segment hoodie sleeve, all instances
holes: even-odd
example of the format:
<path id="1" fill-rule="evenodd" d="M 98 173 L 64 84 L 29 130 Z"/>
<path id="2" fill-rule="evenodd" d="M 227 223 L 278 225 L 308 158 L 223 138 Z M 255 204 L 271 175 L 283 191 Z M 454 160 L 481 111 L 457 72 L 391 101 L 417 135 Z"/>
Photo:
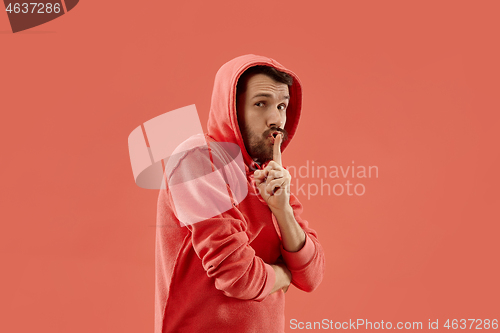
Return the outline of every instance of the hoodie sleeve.
<path id="1" fill-rule="evenodd" d="M 304 245 L 298 252 L 288 252 L 281 245 L 281 252 L 284 260 L 288 268 L 292 274 L 292 284 L 303 291 L 310 292 L 317 288 L 323 279 L 325 263 L 324 252 L 322 247 L 318 240 L 316 231 L 310 228 L 307 221 L 302 219 L 300 215 L 302 212 L 302 205 L 295 196 L 291 193 L 290 202 L 294 212 L 295 219 L 304 231 L 306 236 Z M 272 219 L 275 219 L 274 214 Z"/>
<path id="2" fill-rule="evenodd" d="M 231 190 L 227 184 L 228 171 L 222 172 L 215 171 L 213 157 L 205 151 L 193 150 L 188 153 L 176 164 L 174 172 L 169 175 L 169 199 L 176 215 L 185 225 L 190 232 L 192 245 L 207 275 L 215 280 L 215 287 L 229 297 L 246 300 L 262 301 L 268 296 L 274 285 L 275 281 L 274 269 L 255 254 L 254 250 L 249 244 L 249 239 L 247 233 L 247 224 L 244 217 L 238 209 L 231 198 Z M 179 185 L 184 189 L 178 190 Z"/>
<path id="3" fill-rule="evenodd" d="M 238 218 L 238 210 L 234 209 L 213 218 L 188 226 L 192 234 L 192 244 L 208 276 L 214 278 L 216 288 L 220 290 L 227 296 L 240 299 L 262 301 L 270 292 L 274 285 L 275 275 L 273 268 L 256 255 L 253 249 L 249 244 L 249 240 L 246 231 L 246 224 L 243 220 Z"/>

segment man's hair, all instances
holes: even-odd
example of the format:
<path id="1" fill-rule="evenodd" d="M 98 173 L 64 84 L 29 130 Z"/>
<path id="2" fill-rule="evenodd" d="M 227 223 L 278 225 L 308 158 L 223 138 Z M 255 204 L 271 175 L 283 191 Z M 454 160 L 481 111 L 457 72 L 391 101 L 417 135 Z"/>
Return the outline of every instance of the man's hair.
<path id="1" fill-rule="evenodd" d="M 293 79 L 292 76 L 284 72 L 278 70 L 270 66 L 262 65 L 258 65 L 249 68 L 241 75 L 238 81 L 237 86 L 236 93 L 237 99 L 241 93 L 245 93 L 246 89 L 247 80 L 250 76 L 258 74 L 263 74 L 269 77 L 277 82 L 286 84 L 290 87 L 293 83 Z"/>

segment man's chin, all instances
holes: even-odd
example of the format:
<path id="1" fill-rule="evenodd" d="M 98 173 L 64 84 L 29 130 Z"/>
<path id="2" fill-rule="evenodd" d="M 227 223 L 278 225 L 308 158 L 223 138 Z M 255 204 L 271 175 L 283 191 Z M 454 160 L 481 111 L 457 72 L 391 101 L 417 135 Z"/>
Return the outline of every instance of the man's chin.
<path id="1" fill-rule="evenodd" d="M 258 163 L 263 164 L 272 160 L 273 158 L 273 146 L 266 146 L 264 142 L 260 145 L 253 146 L 254 150 L 253 148 L 249 153 L 253 160 L 256 160 Z"/>
<path id="2" fill-rule="evenodd" d="M 272 160 L 272 154 L 265 154 L 254 153 L 256 154 L 251 154 L 252 159 L 256 161 L 260 164 L 263 164 Z"/>

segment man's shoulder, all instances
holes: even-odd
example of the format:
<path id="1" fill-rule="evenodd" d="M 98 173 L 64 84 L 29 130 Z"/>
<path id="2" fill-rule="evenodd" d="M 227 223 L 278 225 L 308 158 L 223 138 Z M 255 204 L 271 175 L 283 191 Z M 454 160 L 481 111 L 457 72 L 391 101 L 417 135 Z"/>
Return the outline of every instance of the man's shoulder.
<path id="1" fill-rule="evenodd" d="M 186 224 L 192 224 L 220 214 L 232 208 L 234 203 L 239 203 L 247 196 L 248 188 L 245 169 L 239 148 L 235 143 L 217 142 L 198 134 L 180 144 L 166 162 L 165 171 L 169 191 L 179 220 Z"/>
<path id="2" fill-rule="evenodd" d="M 205 176 L 215 171 L 227 168 L 230 164 L 234 170 L 235 166 L 240 172 L 244 172 L 245 168 L 240 148 L 237 144 L 226 142 L 218 142 L 207 135 L 198 134 L 189 138 L 180 144 L 174 151 L 168 159 L 165 159 L 165 173 L 170 184 L 175 183 L 184 182 Z"/>

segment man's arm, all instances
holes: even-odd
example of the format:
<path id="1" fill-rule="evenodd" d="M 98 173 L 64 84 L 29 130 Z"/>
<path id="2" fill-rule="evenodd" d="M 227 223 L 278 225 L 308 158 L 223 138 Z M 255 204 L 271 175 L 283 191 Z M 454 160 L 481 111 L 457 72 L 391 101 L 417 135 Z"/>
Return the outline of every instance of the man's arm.
<path id="1" fill-rule="evenodd" d="M 308 222 L 300 218 L 302 211 L 302 206 L 293 193 L 290 198 L 290 204 L 293 208 L 293 212 L 296 223 L 299 224 L 305 235 L 305 242 L 301 249 L 295 252 L 290 252 L 282 246 L 281 250 L 282 256 L 287 266 L 290 270 L 293 276 L 292 283 L 300 289 L 309 292 L 317 288 L 321 282 L 324 274 L 325 261 L 324 252 L 322 247 L 318 240 L 316 231 L 308 227 Z M 279 224 L 274 214 L 273 218 Z"/>
<path id="2" fill-rule="evenodd" d="M 282 240 L 282 244 L 284 249 L 289 252 L 296 252 L 303 248 L 306 238 L 304 231 L 295 219 L 292 206 L 288 205 L 285 209 L 281 210 L 277 210 L 273 213 L 277 221 L 278 225 L 280 229 Z"/>
<path id="3" fill-rule="evenodd" d="M 287 278 L 286 269 L 269 265 L 256 255 L 254 250 L 250 245 L 247 233 L 248 227 L 245 218 L 238 208 L 230 203 L 225 181 L 225 177 L 236 176 L 243 171 L 235 167 L 233 171 L 227 167 L 225 176 L 220 172 L 215 172 L 214 163 L 224 163 L 223 151 L 212 152 L 205 147 L 198 147 L 185 152 L 178 158 L 169 160 L 173 165 L 168 165 L 168 179 L 167 196 L 171 207 L 183 207 L 180 211 L 174 213 L 186 226 L 190 233 L 189 239 L 197 256 L 201 259 L 201 263 L 210 278 L 214 279 L 215 287 L 227 296 L 240 299 L 262 301 L 274 290 L 278 290 L 289 285 L 291 278 Z M 221 214 L 207 218 L 199 213 L 204 211 L 204 207 L 220 207 Z M 201 174 L 205 175 L 208 171 L 210 177 L 197 177 Z M 229 202 L 229 209 L 224 208 L 225 202 Z M 191 183 L 196 184 L 194 189 L 189 188 Z M 174 193 L 180 185 L 181 190 Z M 247 186 L 245 181 L 242 185 Z"/>
<path id="4" fill-rule="evenodd" d="M 257 170 L 254 174 L 255 181 L 261 195 L 268 205 L 273 214 L 273 218 L 280 228 L 282 243 L 282 255 L 288 268 L 292 274 L 292 283 L 304 291 L 313 291 L 320 283 L 324 273 L 324 253 L 314 230 L 308 228 L 307 222 L 299 218 L 303 208 L 299 201 L 290 192 L 291 177 L 288 171 L 281 166 L 281 152 L 280 148 L 281 134 L 278 134 L 274 148 L 273 160 L 262 170 Z"/>

